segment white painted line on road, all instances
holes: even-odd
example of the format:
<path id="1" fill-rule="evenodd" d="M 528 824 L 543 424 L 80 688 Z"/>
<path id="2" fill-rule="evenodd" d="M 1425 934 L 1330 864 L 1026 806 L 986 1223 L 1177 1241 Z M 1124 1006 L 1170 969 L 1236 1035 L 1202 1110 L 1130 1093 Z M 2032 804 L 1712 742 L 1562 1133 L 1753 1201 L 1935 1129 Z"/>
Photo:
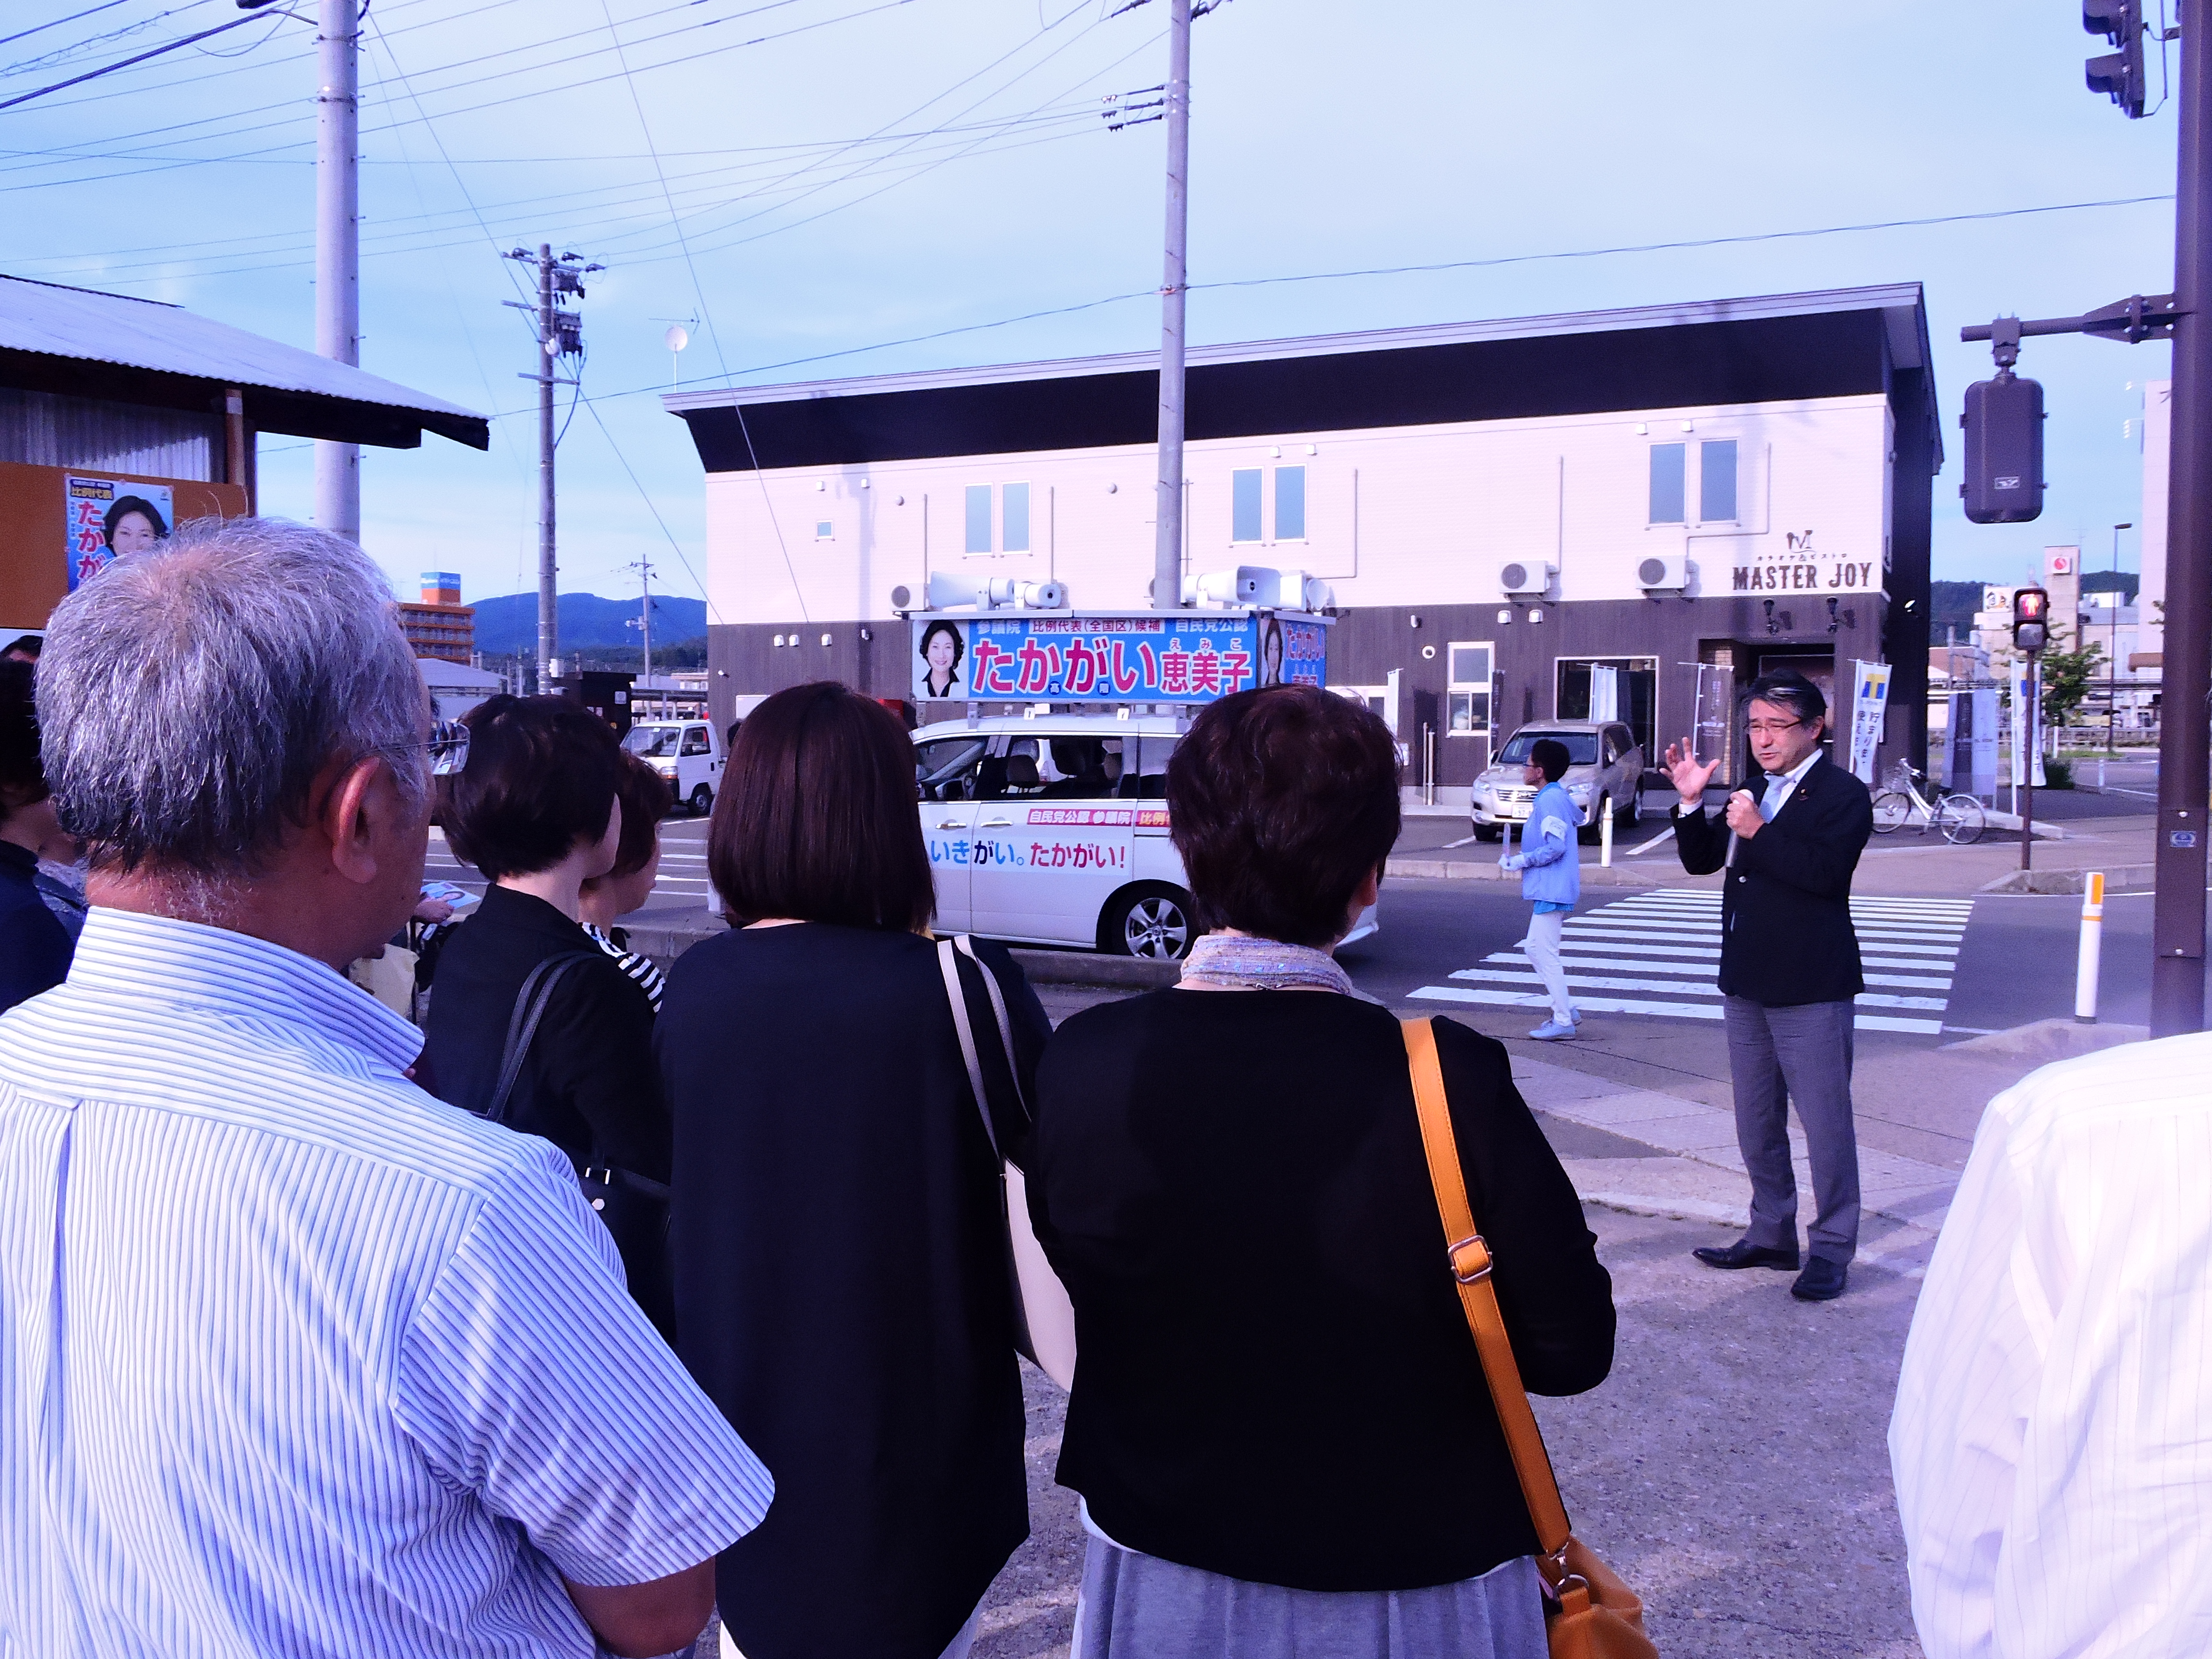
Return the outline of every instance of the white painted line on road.
<path id="1" fill-rule="evenodd" d="M 1660 991 L 1718 999 L 1723 994 L 1717 986 L 1611 975 L 1586 975 L 1571 972 L 1565 976 L 1570 988 L 1583 988 L 1602 990 Z M 1945 998 L 1904 996 L 1875 993 L 1861 993 L 1854 1000 L 1861 1006 L 1942 1012 L 1947 1005 Z M 1535 988 L 1540 985 L 1530 969 L 1457 969 L 1451 978 L 1484 983 L 1513 984 Z"/>
<path id="2" fill-rule="evenodd" d="M 1947 1032 L 1952 1032 L 1978 1036 L 1997 1034 L 1998 1028 L 1973 1028 L 1951 1024 L 1946 1024 L 1942 1029 Z"/>
<path id="3" fill-rule="evenodd" d="M 1480 837 L 1471 836 L 1444 843 L 1440 850 L 1449 850 L 1465 847 L 1475 842 Z"/>
<path id="4" fill-rule="evenodd" d="M 1649 852 L 1673 837 L 1675 833 L 1672 823 L 1658 836 L 1642 844 L 1629 849 L 1628 856 L 1638 856 Z"/>

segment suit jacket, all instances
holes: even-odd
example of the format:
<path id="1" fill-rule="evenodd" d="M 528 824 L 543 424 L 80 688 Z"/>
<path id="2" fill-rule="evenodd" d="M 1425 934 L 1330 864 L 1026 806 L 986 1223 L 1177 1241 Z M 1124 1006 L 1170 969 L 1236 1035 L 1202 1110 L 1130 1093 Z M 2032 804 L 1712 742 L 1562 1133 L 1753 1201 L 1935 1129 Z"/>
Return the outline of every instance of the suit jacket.
<path id="1" fill-rule="evenodd" d="M 1873 828 L 1869 791 L 1859 779 L 1822 757 L 1808 769 L 1774 818 L 1753 836 L 1740 838 L 1723 884 L 1721 991 L 1771 1007 L 1851 1000 L 1864 988 L 1859 951 L 1849 908 L 1850 881 Z M 1678 802 L 1673 813 L 1679 854 L 1688 874 L 1705 874 L 1723 869 L 1731 838 L 1723 815 L 1685 811 Z M 1756 800 L 1765 791 L 1764 775 L 1747 786 Z"/>

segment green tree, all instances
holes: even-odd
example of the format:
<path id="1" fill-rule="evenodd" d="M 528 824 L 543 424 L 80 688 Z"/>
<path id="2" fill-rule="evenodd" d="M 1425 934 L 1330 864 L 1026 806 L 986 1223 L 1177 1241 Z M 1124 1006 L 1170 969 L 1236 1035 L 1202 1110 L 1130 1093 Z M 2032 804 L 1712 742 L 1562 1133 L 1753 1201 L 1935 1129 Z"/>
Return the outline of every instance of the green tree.
<path id="1" fill-rule="evenodd" d="M 2105 678 L 2101 666 L 2106 654 L 2102 642 L 2092 641 L 2077 651 L 2045 650 L 2041 659 L 2042 690 L 2041 693 L 2042 715 L 2046 724 L 2063 727 L 2085 700 L 2093 684 Z M 2059 644 L 2063 630 L 2053 629 L 2052 646 Z"/>

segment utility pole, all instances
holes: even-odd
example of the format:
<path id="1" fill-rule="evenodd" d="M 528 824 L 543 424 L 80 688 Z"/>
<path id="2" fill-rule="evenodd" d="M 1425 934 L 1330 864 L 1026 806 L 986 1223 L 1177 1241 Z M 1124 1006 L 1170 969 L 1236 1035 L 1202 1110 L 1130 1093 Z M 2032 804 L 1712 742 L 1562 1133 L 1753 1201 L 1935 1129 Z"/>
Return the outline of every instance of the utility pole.
<path id="1" fill-rule="evenodd" d="M 1167 143 L 1165 236 L 1159 393 L 1157 533 L 1152 597 L 1154 609 L 1174 609 L 1181 606 L 1185 414 L 1185 322 L 1191 0 L 1170 0 L 1170 70 L 1164 91 Z"/>
<path id="2" fill-rule="evenodd" d="M 2154 1038 L 2203 1030 L 2207 872 L 2208 696 L 2212 696 L 2212 505 L 2204 496 L 2212 488 L 2212 217 L 2205 195 L 2212 185 L 2212 15 L 2193 3 L 2184 13 L 2180 42 L 2175 281 L 2166 629 L 2158 800 L 2150 1030 Z"/>
<path id="3" fill-rule="evenodd" d="M 2117 643 L 2120 601 L 2123 591 L 2116 586 L 2111 596 L 2112 614 L 2109 632 L 2107 704 L 2107 757 L 2116 757 L 2117 660 Z M 2112 564 L 2112 574 L 2117 578 L 2119 533 L 2133 526 L 2130 522 L 2114 524 Z"/>
<path id="4" fill-rule="evenodd" d="M 650 578 L 653 568 L 649 559 L 641 557 L 629 568 L 635 570 L 640 574 L 641 591 L 641 616 L 631 625 L 639 629 L 641 635 L 643 678 L 650 695 L 653 672 L 650 636 L 650 618 L 651 608 Z"/>
<path id="5" fill-rule="evenodd" d="M 319 80 L 317 104 L 316 295 L 316 350 L 319 355 L 353 367 L 359 364 L 358 209 L 358 78 L 359 0 L 321 0 L 318 46 Z M 317 526 L 358 543 L 361 531 L 359 445 L 318 440 L 313 456 L 313 515 Z"/>
<path id="6" fill-rule="evenodd" d="M 542 694 L 550 689 L 557 649 L 557 544 L 556 540 L 555 385 L 577 383 L 557 374 L 562 358 L 580 358 L 583 350 L 580 315 L 562 303 L 571 296 L 579 301 L 586 295 L 581 276 L 605 268 L 571 252 L 555 256 L 549 244 L 541 244 L 534 253 L 519 246 L 502 257 L 533 267 L 538 282 L 535 307 L 514 300 L 502 302 L 531 316 L 538 351 L 533 373 L 519 377 L 535 381 L 538 389 L 539 483 L 538 520 L 539 554 L 538 639 L 535 690 Z"/>
<path id="7" fill-rule="evenodd" d="M 550 691 L 557 650 L 557 591 L 555 410 L 554 392 L 557 339 L 554 314 L 554 265 L 550 244 L 541 244 L 537 259 L 539 357 L 537 366 L 538 383 L 538 599 L 537 676 L 539 692 Z"/>

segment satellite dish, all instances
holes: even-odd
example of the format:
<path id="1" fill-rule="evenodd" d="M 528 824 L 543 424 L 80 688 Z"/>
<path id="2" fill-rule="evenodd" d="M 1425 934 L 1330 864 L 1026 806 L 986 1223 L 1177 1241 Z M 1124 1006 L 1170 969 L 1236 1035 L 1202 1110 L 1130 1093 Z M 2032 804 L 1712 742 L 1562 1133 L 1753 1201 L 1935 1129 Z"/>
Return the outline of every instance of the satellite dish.
<path id="1" fill-rule="evenodd" d="M 679 353 L 688 346 L 690 337 L 686 329 L 681 325 L 672 325 L 665 331 L 664 337 L 665 346 L 672 353 Z"/>

